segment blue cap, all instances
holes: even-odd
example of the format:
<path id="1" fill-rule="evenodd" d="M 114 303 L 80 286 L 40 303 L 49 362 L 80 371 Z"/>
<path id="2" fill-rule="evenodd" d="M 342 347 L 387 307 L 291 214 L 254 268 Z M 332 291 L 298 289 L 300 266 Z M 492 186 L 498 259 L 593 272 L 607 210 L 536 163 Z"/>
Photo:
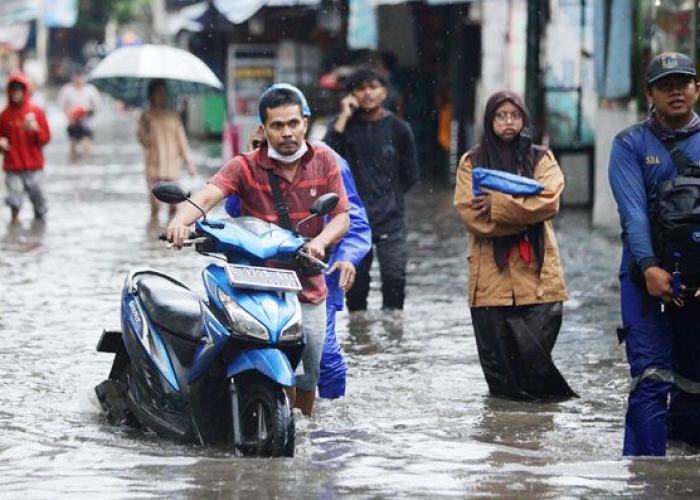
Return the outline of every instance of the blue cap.
<path id="1" fill-rule="evenodd" d="M 301 101 L 302 115 L 307 118 L 311 116 L 311 111 L 306 98 L 302 91 L 296 87 L 290 84 L 286 83 L 276 83 L 271 86 L 267 89 L 261 94 L 260 99 L 261 100 L 270 92 L 274 90 L 284 89 L 289 90 L 297 94 Z M 261 116 L 258 117 L 261 122 L 263 121 Z"/>
<path id="2" fill-rule="evenodd" d="M 667 52 L 656 56 L 648 65 L 646 71 L 646 83 L 648 86 L 665 77 L 674 74 L 681 74 L 696 77 L 696 67 L 693 61 L 685 54 L 673 52 Z"/>

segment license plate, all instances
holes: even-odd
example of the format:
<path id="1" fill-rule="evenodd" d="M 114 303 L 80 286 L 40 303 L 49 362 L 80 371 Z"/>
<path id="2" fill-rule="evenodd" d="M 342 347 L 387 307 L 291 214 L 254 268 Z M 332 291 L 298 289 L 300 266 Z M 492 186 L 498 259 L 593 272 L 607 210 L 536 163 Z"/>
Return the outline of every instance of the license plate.
<path id="1" fill-rule="evenodd" d="M 302 288 L 296 273 L 292 270 L 267 268 L 229 264 L 226 269 L 230 284 L 234 287 L 261 290 L 287 292 L 299 292 Z"/>

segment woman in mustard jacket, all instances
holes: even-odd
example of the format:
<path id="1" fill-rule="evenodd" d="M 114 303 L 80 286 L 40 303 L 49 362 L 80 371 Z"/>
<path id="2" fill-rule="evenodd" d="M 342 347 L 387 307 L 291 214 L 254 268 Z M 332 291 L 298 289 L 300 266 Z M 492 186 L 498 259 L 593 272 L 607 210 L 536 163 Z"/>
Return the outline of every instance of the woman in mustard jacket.
<path id="1" fill-rule="evenodd" d="M 562 302 L 567 296 L 558 248 L 551 220 L 557 215 L 564 183 L 562 171 L 552 153 L 546 148 L 532 145 L 527 132 L 529 112 L 521 96 L 512 91 L 500 91 L 490 97 L 485 108 L 483 134 L 478 144 L 463 156 L 458 169 L 455 196 L 455 206 L 469 233 L 469 276 L 468 297 L 480 361 L 491 395 L 518 400 L 541 401 L 563 400 L 576 396 L 552 361 L 551 354 L 562 323 Z M 521 197 L 491 191 L 484 195 L 473 196 L 472 169 L 477 167 L 503 171 L 534 179 L 545 188 L 539 195 Z"/>

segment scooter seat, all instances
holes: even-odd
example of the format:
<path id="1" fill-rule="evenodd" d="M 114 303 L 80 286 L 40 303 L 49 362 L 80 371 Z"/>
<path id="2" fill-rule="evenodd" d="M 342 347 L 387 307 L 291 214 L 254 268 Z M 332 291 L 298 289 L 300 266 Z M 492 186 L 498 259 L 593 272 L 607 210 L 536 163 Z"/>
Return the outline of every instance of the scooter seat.
<path id="1" fill-rule="evenodd" d="M 169 332 L 190 341 L 196 341 L 201 338 L 203 326 L 203 314 L 200 300 L 188 289 L 161 277 L 150 276 L 142 279 L 138 282 L 137 293 L 146 312 L 153 323 L 163 328 Z"/>

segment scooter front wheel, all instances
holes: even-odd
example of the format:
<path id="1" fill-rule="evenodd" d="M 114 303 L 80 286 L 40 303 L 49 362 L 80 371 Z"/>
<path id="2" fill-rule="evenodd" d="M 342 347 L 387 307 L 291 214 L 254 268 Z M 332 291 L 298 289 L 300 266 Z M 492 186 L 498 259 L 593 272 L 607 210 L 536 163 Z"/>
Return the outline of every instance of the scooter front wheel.
<path id="1" fill-rule="evenodd" d="M 247 378 L 246 383 L 240 385 L 240 423 L 242 442 L 240 448 L 244 455 L 259 457 L 292 457 L 294 453 L 295 427 L 293 415 L 290 405 L 282 386 L 266 378 L 258 377 L 251 379 Z"/>

